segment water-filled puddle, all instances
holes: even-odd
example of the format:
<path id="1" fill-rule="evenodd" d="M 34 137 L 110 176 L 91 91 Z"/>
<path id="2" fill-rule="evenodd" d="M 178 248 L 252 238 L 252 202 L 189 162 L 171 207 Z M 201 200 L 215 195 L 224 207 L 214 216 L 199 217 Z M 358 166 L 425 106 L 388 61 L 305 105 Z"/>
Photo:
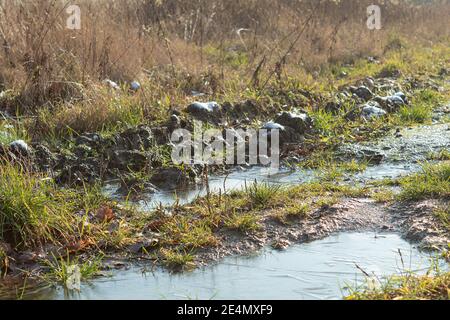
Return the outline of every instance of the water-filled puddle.
<path id="1" fill-rule="evenodd" d="M 268 249 L 255 256 L 226 258 L 218 264 L 188 273 L 174 274 L 161 270 L 143 273 L 141 267 L 135 267 L 127 271 L 119 271 L 110 278 L 104 278 L 82 285 L 82 292 L 67 295 L 61 287 L 37 297 L 49 299 L 234 299 L 341 299 L 346 292 L 346 285 L 353 286 L 364 281 L 364 276 L 356 265 L 368 273 L 380 278 L 407 270 L 426 272 L 430 265 L 430 256 L 421 252 L 395 234 L 351 233 L 342 233 L 322 240 L 293 246 L 287 250 L 280 252 Z"/>
<path id="2" fill-rule="evenodd" d="M 311 181 L 314 177 L 314 172 L 310 170 L 292 171 L 294 170 L 280 170 L 275 174 L 269 169 L 258 167 L 254 167 L 250 169 L 238 171 L 236 170 L 227 175 L 211 175 L 209 178 L 209 185 L 211 193 L 216 193 L 234 190 L 244 190 L 246 185 L 249 186 L 256 181 L 259 183 L 263 183 L 285 185 L 292 185 L 299 184 L 303 182 Z M 175 190 L 159 190 L 155 193 L 146 195 L 144 200 L 139 201 L 140 207 L 144 210 L 150 210 L 161 204 L 165 206 L 173 205 L 176 200 L 181 204 L 186 204 L 191 202 L 200 196 L 204 196 L 208 193 L 205 185 L 192 185 L 188 187 Z M 115 193 L 119 186 L 114 184 L 109 184 L 104 190 L 105 194 L 114 197 Z"/>
<path id="3" fill-rule="evenodd" d="M 295 170 L 281 169 L 276 173 L 266 168 L 255 167 L 245 170 L 234 171 L 227 175 L 211 175 L 209 178 L 209 185 L 211 193 L 216 193 L 234 190 L 243 190 L 255 182 L 286 186 L 292 186 L 315 180 L 320 173 L 316 170 Z M 177 200 L 179 204 L 186 204 L 191 202 L 198 197 L 205 196 L 207 192 L 206 185 L 192 185 L 185 188 L 181 188 L 176 190 L 160 190 L 152 194 L 142 195 L 143 200 L 138 201 L 139 206 L 144 210 L 151 210 L 160 205 L 167 206 L 173 205 Z M 389 178 L 397 178 L 420 170 L 420 165 L 416 164 L 388 163 L 368 167 L 364 172 L 348 177 L 350 180 L 361 184 L 368 181 Z M 104 190 L 107 195 L 121 200 L 124 196 L 117 195 L 115 191 L 119 188 L 119 184 L 108 184 Z"/>

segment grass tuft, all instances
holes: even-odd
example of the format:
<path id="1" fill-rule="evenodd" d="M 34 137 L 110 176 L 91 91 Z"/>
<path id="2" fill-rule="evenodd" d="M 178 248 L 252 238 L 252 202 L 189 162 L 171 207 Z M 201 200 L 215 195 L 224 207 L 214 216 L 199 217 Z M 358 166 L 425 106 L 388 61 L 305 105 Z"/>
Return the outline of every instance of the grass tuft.
<path id="1" fill-rule="evenodd" d="M 163 248 L 159 251 L 163 260 L 164 265 L 173 270 L 189 270 L 195 267 L 195 260 L 193 255 L 189 253 L 178 251 L 171 249 L 167 249 Z"/>
<path id="2" fill-rule="evenodd" d="M 232 215 L 225 220 L 225 227 L 234 230 L 238 230 L 245 233 L 253 233 L 261 230 L 261 226 L 259 223 L 259 218 L 256 214 L 250 213 L 245 213 L 241 214 L 237 213 L 233 213 Z"/>
<path id="3" fill-rule="evenodd" d="M 402 188 L 402 191 L 399 196 L 400 200 L 422 200 L 430 198 L 446 199 L 450 198 L 450 162 L 445 162 L 437 165 L 427 164 L 423 165 L 422 172 L 404 178 L 399 181 Z"/>
<path id="4" fill-rule="evenodd" d="M 281 186 L 275 185 L 271 185 L 267 183 L 259 183 L 255 181 L 250 187 L 246 190 L 250 200 L 254 207 L 263 208 L 270 204 L 271 201 L 279 194 L 281 190 Z"/>
<path id="5" fill-rule="evenodd" d="M 367 288 L 361 291 L 354 291 L 345 299 L 350 300 L 450 300 L 450 273 L 444 273 L 432 276 L 430 275 L 420 276 L 409 273 L 399 276 L 395 276 L 390 278 L 378 288 L 367 289 Z"/>
<path id="6" fill-rule="evenodd" d="M 84 262 L 80 262 L 79 258 L 75 257 L 72 261 L 68 254 L 66 258 L 62 257 L 44 261 L 44 264 L 47 266 L 48 270 L 44 276 L 44 280 L 51 283 L 54 282 L 62 284 L 66 287 L 70 286 L 69 282 L 70 282 L 71 277 L 75 277 L 79 276 L 80 280 L 86 280 L 91 279 L 98 275 L 101 267 L 103 256 L 98 256 L 94 258 L 88 260 Z"/>

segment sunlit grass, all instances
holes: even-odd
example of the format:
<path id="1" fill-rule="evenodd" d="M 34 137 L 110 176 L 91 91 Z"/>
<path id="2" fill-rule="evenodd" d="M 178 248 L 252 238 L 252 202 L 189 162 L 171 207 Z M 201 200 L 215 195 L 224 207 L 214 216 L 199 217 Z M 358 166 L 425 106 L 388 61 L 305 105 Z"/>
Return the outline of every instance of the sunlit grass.
<path id="1" fill-rule="evenodd" d="M 235 212 L 225 219 L 224 224 L 225 222 L 225 227 L 234 230 L 238 230 L 242 232 L 248 232 L 250 233 L 259 231 L 261 229 L 261 225 L 259 223 L 259 218 L 256 214 L 252 213 L 237 213 Z"/>
<path id="2" fill-rule="evenodd" d="M 266 207 L 280 192 L 282 186 L 276 185 L 271 185 L 267 183 L 259 183 L 255 182 L 248 187 L 246 191 L 249 198 L 254 207 Z"/>
<path id="3" fill-rule="evenodd" d="M 424 123 L 431 120 L 433 111 L 443 100 L 442 95 L 430 89 L 424 89 L 415 92 L 412 100 L 410 105 L 401 107 L 399 115 L 402 120 L 407 123 Z"/>
<path id="4" fill-rule="evenodd" d="M 374 200 L 380 203 L 387 203 L 391 202 L 395 200 L 395 194 L 392 190 L 388 189 L 383 189 L 379 190 L 374 190 L 371 196 Z"/>
<path id="5" fill-rule="evenodd" d="M 173 270 L 187 270 L 191 269 L 195 267 L 195 259 L 193 255 L 184 251 L 179 251 L 172 249 L 163 248 L 160 250 L 160 254 L 163 260 L 163 264 L 169 268 Z"/>
<path id="6" fill-rule="evenodd" d="M 428 275 L 420 276 L 409 272 L 399 276 L 393 276 L 383 282 L 379 288 L 356 290 L 352 291 L 350 295 L 345 298 L 348 300 L 450 300 L 450 273 L 440 273 L 433 275 Z"/>
<path id="7" fill-rule="evenodd" d="M 441 151 L 434 153 L 430 153 L 428 156 L 428 160 L 441 161 L 445 161 L 450 160 L 450 150 L 446 149 L 442 149 Z"/>
<path id="8" fill-rule="evenodd" d="M 444 162 L 436 165 L 428 164 L 424 164 L 421 172 L 404 178 L 399 181 L 402 188 L 399 198 L 402 200 L 420 200 L 430 198 L 448 199 L 450 196 L 450 162 Z"/>
<path id="9" fill-rule="evenodd" d="M 98 276 L 102 263 L 103 256 L 101 255 L 87 260 L 83 262 L 76 257 L 72 259 L 67 254 L 67 257 L 53 257 L 53 259 L 44 260 L 44 264 L 47 268 L 47 271 L 43 277 L 46 282 L 55 282 L 67 287 L 69 286 L 70 278 L 73 277 L 78 278 L 82 281 L 91 279 Z"/>
<path id="10" fill-rule="evenodd" d="M 450 232 L 450 208 L 447 204 L 447 206 L 440 205 L 442 206 L 438 206 L 434 211 L 434 214 L 440 221 L 446 229 Z"/>

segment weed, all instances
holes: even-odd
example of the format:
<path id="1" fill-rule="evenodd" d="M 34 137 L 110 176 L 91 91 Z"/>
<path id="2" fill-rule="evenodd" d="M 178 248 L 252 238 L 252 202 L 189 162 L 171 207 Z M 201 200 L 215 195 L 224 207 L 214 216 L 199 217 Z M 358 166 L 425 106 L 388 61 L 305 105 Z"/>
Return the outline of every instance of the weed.
<path id="1" fill-rule="evenodd" d="M 225 227 L 230 228 L 228 229 L 238 230 L 245 233 L 253 233 L 258 231 L 261 229 L 261 225 L 259 223 L 259 217 L 252 213 L 242 213 L 242 214 L 234 212 L 231 216 L 225 219 Z"/>
<path id="2" fill-rule="evenodd" d="M 382 190 L 377 190 L 372 193 L 372 198 L 376 201 L 380 203 L 386 203 L 391 202 L 395 200 L 395 194 L 392 190 L 388 189 L 380 189 Z"/>
<path id="3" fill-rule="evenodd" d="M 45 260 L 44 263 L 47 266 L 48 270 L 44 276 L 44 279 L 48 282 L 56 282 L 67 286 L 70 278 L 74 276 L 74 272 L 79 272 L 80 280 L 86 280 L 91 279 L 98 275 L 101 267 L 103 256 L 101 255 L 90 259 L 84 262 L 80 262 L 78 256 L 71 260 L 70 255 L 67 255 L 67 257 L 54 257 L 50 260 Z"/>
<path id="4" fill-rule="evenodd" d="M 46 180 L 41 176 L 32 174 L 20 168 L 7 164 L 0 167 L 0 210 L 2 213 L 0 217 L 0 238 L 8 239 L 16 245 L 21 245 L 25 246 L 37 244 L 40 241 L 46 241 L 57 242 L 63 238 L 68 238 L 75 233 L 72 217 L 64 198 L 51 181 Z"/>
<path id="5" fill-rule="evenodd" d="M 324 167 L 320 170 L 319 177 L 320 181 L 331 182 L 335 182 L 341 180 L 344 175 L 343 171 L 336 165 L 329 165 L 331 166 Z"/>
<path id="6" fill-rule="evenodd" d="M 449 291 L 450 281 L 450 273 L 438 273 L 434 275 L 428 275 L 422 276 L 416 275 L 408 271 L 406 274 L 391 277 L 378 288 L 369 289 L 353 290 L 350 295 L 345 299 L 350 300 L 446 300 L 450 299 Z"/>
<path id="7" fill-rule="evenodd" d="M 402 189 L 398 199 L 405 200 L 421 200 L 431 198 L 439 198 L 446 199 L 450 197 L 450 162 L 445 162 L 437 165 L 429 164 L 424 164 L 421 172 L 405 178 L 401 179 L 400 182 Z"/>
<path id="8" fill-rule="evenodd" d="M 445 161 L 450 160 L 450 151 L 447 149 L 442 149 L 442 150 L 436 153 L 430 153 L 428 156 L 428 160 L 439 161 Z"/>
<path id="9" fill-rule="evenodd" d="M 247 188 L 246 192 L 250 200 L 254 207 L 263 208 L 269 205 L 272 200 L 280 193 L 281 186 L 277 185 L 271 185 L 267 183 L 259 183 L 255 181 L 254 183 Z"/>
<path id="10" fill-rule="evenodd" d="M 306 217 L 310 211 L 311 209 L 309 205 L 307 204 L 295 204 L 292 206 L 288 206 L 290 207 L 286 208 L 285 213 L 287 217 Z"/>
<path id="11" fill-rule="evenodd" d="M 14 141 L 19 140 L 29 141 L 29 138 L 26 130 L 20 122 L 15 124 L 5 121 L 4 122 L 0 122 L 0 146 L 5 146 L 9 144 Z"/>
<path id="12" fill-rule="evenodd" d="M 433 109 L 437 107 L 442 100 L 442 95 L 433 91 L 429 89 L 425 89 L 414 92 L 414 97 L 412 101 L 410 106 L 404 106 L 399 110 L 399 115 L 402 120 L 407 123 L 424 123 L 432 119 L 432 113 Z"/>
<path id="13" fill-rule="evenodd" d="M 339 164 L 339 167 L 343 170 L 347 172 L 354 173 L 358 173 L 363 172 L 367 169 L 368 165 L 368 162 L 366 161 L 358 161 L 354 159 L 349 162 L 346 162 Z"/>
<path id="14" fill-rule="evenodd" d="M 213 246 L 217 244 L 217 240 L 213 234 L 211 228 L 206 220 L 194 220 L 190 217 L 186 216 L 181 216 L 175 218 L 168 222 L 162 227 L 164 241 L 167 244 L 179 245 L 190 248 L 199 248 L 207 246 Z"/>
<path id="15" fill-rule="evenodd" d="M 188 270 L 195 267 L 195 260 L 193 255 L 189 253 L 184 252 L 180 252 L 172 249 L 161 248 L 160 253 L 164 264 L 169 268 L 175 270 L 180 269 L 184 270 Z"/>
<path id="16" fill-rule="evenodd" d="M 450 207 L 448 206 L 439 206 L 434 210 L 434 214 L 441 222 L 450 233 Z"/>

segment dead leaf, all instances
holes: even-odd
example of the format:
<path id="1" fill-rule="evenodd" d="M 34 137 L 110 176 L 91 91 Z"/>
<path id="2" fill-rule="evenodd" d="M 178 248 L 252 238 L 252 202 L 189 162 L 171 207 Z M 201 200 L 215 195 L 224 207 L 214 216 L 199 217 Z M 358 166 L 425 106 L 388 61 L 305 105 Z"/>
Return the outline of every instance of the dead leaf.
<path id="1" fill-rule="evenodd" d="M 69 253 L 76 253 L 84 250 L 95 243 L 95 242 L 90 239 L 81 239 L 76 242 L 72 243 L 67 246 L 67 248 L 69 251 Z"/>
<path id="2" fill-rule="evenodd" d="M 101 207 L 97 212 L 97 219 L 103 222 L 109 222 L 115 219 L 115 215 L 112 209 L 108 207 Z"/>

